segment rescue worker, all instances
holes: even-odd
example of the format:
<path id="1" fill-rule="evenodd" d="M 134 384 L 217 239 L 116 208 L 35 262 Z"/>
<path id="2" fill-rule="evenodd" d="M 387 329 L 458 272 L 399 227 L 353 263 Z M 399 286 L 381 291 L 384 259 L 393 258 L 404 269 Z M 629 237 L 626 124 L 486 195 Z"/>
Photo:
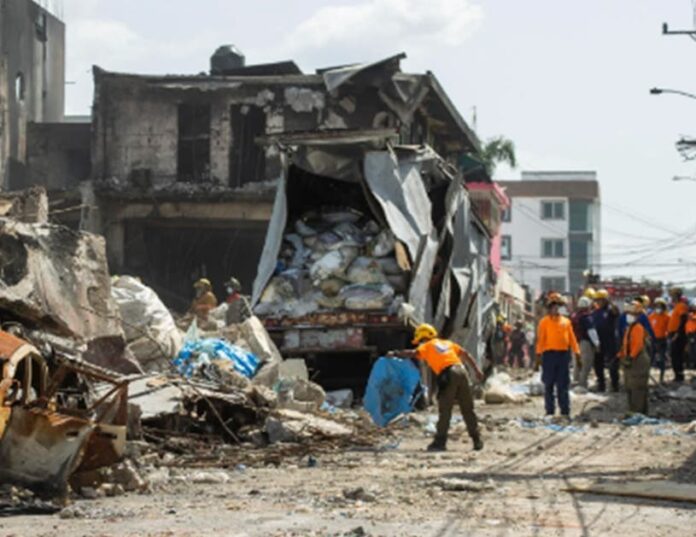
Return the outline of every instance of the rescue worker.
<path id="1" fill-rule="evenodd" d="M 655 335 L 648 316 L 646 312 L 651 302 L 649 297 L 645 295 L 642 296 L 637 296 L 625 304 L 625 310 L 621 315 L 619 319 L 619 340 L 623 341 L 624 332 L 627 328 L 628 324 L 626 319 L 629 311 L 633 308 L 633 303 L 638 302 L 641 304 L 642 308 L 637 320 L 639 321 L 649 336 L 649 341 L 650 347 L 647 354 L 651 355 L 655 340 Z"/>
<path id="2" fill-rule="evenodd" d="M 464 363 L 468 364 L 474 371 L 479 381 L 483 379 L 483 375 L 474 358 L 466 351 L 454 342 L 438 338 L 438 331 L 430 324 L 421 324 L 415 330 L 412 343 L 417 346 L 415 350 L 392 351 L 387 355 L 424 360 L 437 377 L 438 395 L 438 419 L 435 438 L 428 447 L 428 451 L 445 451 L 453 406 L 458 403 L 469 435 L 476 451 L 484 449 L 474 409 L 474 401 L 468 375 Z"/>
<path id="3" fill-rule="evenodd" d="M 687 341 L 685 327 L 688 319 L 688 307 L 682 299 L 683 293 L 680 288 L 672 288 L 669 293 L 673 304 L 673 307 L 668 325 L 668 334 L 669 350 L 676 382 L 684 382 L 684 354 Z"/>
<path id="4" fill-rule="evenodd" d="M 573 314 L 571 318 L 576 339 L 578 341 L 580 349 L 580 361 L 574 371 L 574 379 L 578 385 L 586 389 L 588 388 L 588 382 L 589 374 L 594 364 L 595 354 L 600 350 L 600 343 L 598 334 L 594 326 L 594 321 L 592 311 L 592 301 L 586 296 L 582 296 L 578 301 L 576 310 Z"/>
<path id="5" fill-rule="evenodd" d="M 523 322 L 519 320 L 515 322 L 514 328 L 509 335 L 510 343 L 509 358 L 510 356 L 510 365 L 513 367 L 525 367 L 525 347 L 528 343 L 526 334 L 525 334 Z"/>
<path id="6" fill-rule="evenodd" d="M 696 367 L 696 299 L 692 299 L 689 304 L 689 313 L 687 322 L 685 328 L 685 330 L 688 342 L 688 362 L 687 367 L 692 368 Z"/>
<path id="7" fill-rule="evenodd" d="M 252 314 L 248 298 L 241 294 L 242 288 L 241 284 L 237 278 L 231 277 L 225 284 L 227 294 L 226 301 L 228 307 L 226 315 L 226 324 L 228 325 L 241 323 L 248 319 Z"/>
<path id="8" fill-rule="evenodd" d="M 201 278 L 194 283 L 195 297 L 192 302 L 190 312 L 196 315 L 197 318 L 201 320 L 207 320 L 209 312 L 218 305 L 217 299 L 212 291 L 212 284 L 207 278 Z"/>
<path id="9" fill-rule="evenodd" d="M 629 412 L 647 414 L 648 410 L 648 386 L 650 367 L 650 360 L 646 345 L 648 338 L 647 332 L 643 326 L 638 320 L 639 315 L 643 312 L 642 302 L 634 301 L 629 308 L 627 317 L 628 327 L 624 335 L 622 346 L 619 354 L 620 362 L 624 372 L 624 383 L 627 395 Z"/>
<path id="10" fill-rule="evenodd" d="M 617 355 L 618 350 L 617 333 L 618 310 L 610 303 L 609 294 L 605 289 L 601 289 L 596 292 L 595 299 L 596 308 L 593 314 L 593 321 L 599 337 L 600 343 L 600 350 L 595 356 L 594 368 L 597 379 L 597 388 L 599 392 L 604 392 L 606 388 L 605 369 L 609 369 L 612 391 L 619 392 L 619 373 Z"/>
<path id="11" fill-rule="evenodd" d="M 660 372 L 660 383 L 664 383 L 664 377 L 666 366 L 667 347 L 668 325 L 670 317 L 667 311 L 667 305 L 665 300 L 661 298 L 657 298 L 654 302 L 654 311 L 649 315 L 649 319 L 655 338 L 655 342 L 653 350 L 653 366 L 658 368 Z"/>
<path id="12" fill-rule="evenodd" d="M 560 314 L 560 309 L 566 305 L 566 299 L 556 292 L 548 294 L 547 307 L 548 314 L 540 321 L 537 332 L 537 341 L 536 350 L 537 356 L 541 356 L 542 366 L 542 381 L 545 386 L 545 408 L 547 416 L 553 416 L 555 412 L 555 403 L 554 390 L 556 391 L 556 395 L 562 416 L 570 418 L 570 400 L 569 395 L 571 354 L 577 356 L 580 351 L 570 320 L 566 317 Z"/>

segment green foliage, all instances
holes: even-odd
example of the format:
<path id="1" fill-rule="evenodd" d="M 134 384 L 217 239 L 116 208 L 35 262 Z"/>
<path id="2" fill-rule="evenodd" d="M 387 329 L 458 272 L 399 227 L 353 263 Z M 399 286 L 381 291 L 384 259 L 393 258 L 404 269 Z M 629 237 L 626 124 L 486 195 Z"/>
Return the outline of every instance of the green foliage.
<path id="1" fill-rule="evenodd" d="M 484 143 L 479 158 L 483 163 L 489 175 L 492 177 L 498 164 L 502 163 L 506 163 L 512 168 L 517 167 L 517 162 L 514 142 L 502 136 L 497 136 Z"/>

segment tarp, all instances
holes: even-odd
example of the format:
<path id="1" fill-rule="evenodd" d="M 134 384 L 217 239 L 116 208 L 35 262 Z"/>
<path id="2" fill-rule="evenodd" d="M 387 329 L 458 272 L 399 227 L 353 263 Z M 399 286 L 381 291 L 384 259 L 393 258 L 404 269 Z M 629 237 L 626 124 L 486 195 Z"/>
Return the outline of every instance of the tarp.
<path id="1" fill-rule="evenodd" d="M 252 298 L 251 305 L 255 306 L 260 298 L 266 286 L 275 272 L 278 257 L 282 243 L 287 220 L 287 206 L 286 183 L 285 171 L 278 180 L 272 215 L 268 227 L 264 246 L 258 267 L 257 275 L 253 283 Z"/>
<path id="2" fill-rule="evenodd" d="M 187 342 L 172 362 L 183 377 L 190 377 L 202 368 L 208 365 L 214 360 L 229 360 L 233 362 L 234 370 L 248 378 L 254 377 L 260 365 L 260 360 L 252 353 L 223 339 L 217 338 L 205 338 Z"/>
<path id="3" fill-rule="evenodd" d="M 369 376 L 364 399 L 364 406 L 377 426 L 384 427 L 396 417 L 401 414 L 412 412 L 419 391 L 420 381 L 420 372 L 412 361 L 393 358 L 381 357 L 375 363 Z"/>

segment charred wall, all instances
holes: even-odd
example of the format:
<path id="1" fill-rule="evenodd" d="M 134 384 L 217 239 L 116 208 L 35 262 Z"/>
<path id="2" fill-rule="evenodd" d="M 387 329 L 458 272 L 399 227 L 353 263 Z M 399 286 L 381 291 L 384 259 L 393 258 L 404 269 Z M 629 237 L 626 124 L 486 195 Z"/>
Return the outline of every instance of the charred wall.
<path id="1" fill-rule="evenodd" d="M 0 157 L 4 174 L 2 187 L 19 188 L 27 179 L 26 159 L 27 137 L 27 126 L 30 121 L 62 122 L 64 108 L 65 28 L 64 23 L 30 0 L 0 0 L 0 82 L 2 86 L 0 93 Z"/>

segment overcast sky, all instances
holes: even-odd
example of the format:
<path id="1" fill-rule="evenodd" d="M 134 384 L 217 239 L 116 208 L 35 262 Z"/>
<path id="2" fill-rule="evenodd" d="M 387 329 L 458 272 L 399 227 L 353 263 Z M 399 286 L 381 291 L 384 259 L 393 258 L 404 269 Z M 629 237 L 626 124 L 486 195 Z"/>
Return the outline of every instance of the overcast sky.
<path id="1" fill-rule="evenodd" d="M 651 96 L 648 92 L 653 85 L 695 92 L 696 43 L 687 37 L 661 35 L 662 21 L 674 28 L 690 28 L 694 25 L 691 0 L 587 0 L 573 2 L 554 0 L 236 0 L 63 0 L 67 34 L 67 113 L 88 113 L 92 98 L 91 67 L 94 63 L 108 70 L 142 73 L 195 73 L 207 70 L 209 56 L 220 43 L 235 43 L 246 55 L 248 64 L 292 58 L 306 71 L 322 66 L 374 60 L 403 50 L 409 55 L 403 69 L 414 72 L 434 71 L 467 121 L 477 107 L 478 133 L 483 139 L 501 133 L 516 142 L 521 170 L 597 170 L 601 184 L 603 203 L 603 273 L 653 276 L 677 281 L 696 280 L 696 182 L 672 182 L 673 175 L 696 176 L 696 162 L 683 163 L 673 144 L 681 134 L 696 134 L 688 124 L 696 119 L 696 101 L 672 95 Z M 500 169 L 497 179 L 518 178 L 519 171 Z"/>

